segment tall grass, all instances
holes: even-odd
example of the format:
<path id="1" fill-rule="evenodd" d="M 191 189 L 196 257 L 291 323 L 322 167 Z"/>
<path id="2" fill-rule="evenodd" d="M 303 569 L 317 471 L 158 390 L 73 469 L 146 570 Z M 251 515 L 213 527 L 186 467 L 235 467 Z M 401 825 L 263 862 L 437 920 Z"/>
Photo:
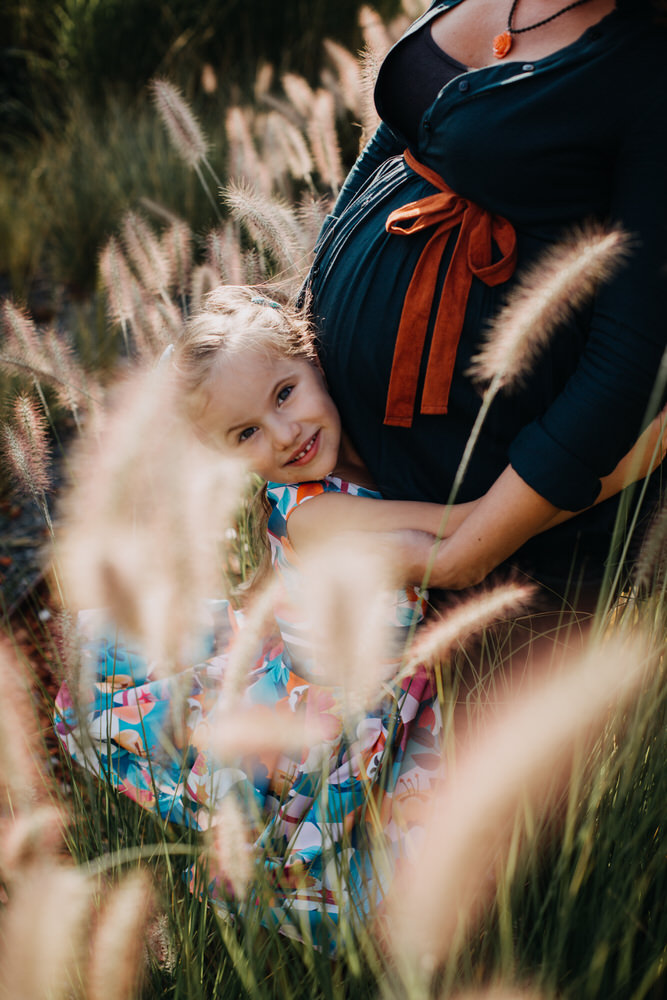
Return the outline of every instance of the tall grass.
<path id="1" fill-rule="evenodd" d="M 292 74 L 253 107 L 237 106 L 224 116 L 235 171 L 225 173 L 226 222 L 211 219 L 207 192 L 170 147 L 157 113 L 145 108 L 131 121 L 119 111 L 117 133 L 68 136 L 83 174 L 118 172 L 104 229 L 81 253 L 81 271 L 98 266 L 100 341 L 87 330 L 86 313 L 65 314 L 70 335 L 87 364 L 66 367 L 51 330 L 28 323 L 24 347 L 3 330 L 7 378 L 26 368 L 20 391 L 44 390 L 16 407 L 38 428 L 54 407 L 77 411 L 81 443 L 68 451 L 70 501 L 58 509 L 51 566 L 65 589 L 63 608 L 55 592 L 45 599 L 50 620 L 26 604 L 26 622 L 14 619 L 0 651 L 0 875 L 4 902 L 0 920 L 0 990 L 9 996 L 41 997 L 312 998 L 545 997 L 656 1000 L 666 991 L 667 930 L 664 804 L 667 799 L 665 640 L 664 511 L 641 555 L 639 586 L 598 618 L 586 651 L 536 681 L 528 701 L 505 687 L 497 619 L 512 633 L 512 618 L 530 597 L 516 588 L 495 592 L 453 611 L 406 654 L 404 670 L 430 663 L 445 724 L 446 781 L 432 799 L 420 805 L 427 820 L 415 863 L 371 921 L 351 908 L 338 929 L 338 957 L 280 934 L 264 917 L 274 889 L 260 863 L 248 866 L 247 831 L 236 811 L 221 816 L 215 836 L 160 821 L 60 753 L 41 712 L 65 678 L 75 690 L 81 652 L 69 607 L 102 602 L 167 667 L 190 657 L 195 596 L 215 586 L 236 595 L 253 568 L 252 506 L 245 488 L 165 433 L 167 416 L 157 360 L 209 283 L 279 280 L 296 289 L 307 267 L 312 240 L 340 181 L 337 146 L 339 111 L 347 107 L 367 129 L 363 75 L 349 55 L 333 47 L 330 75 L 318 88 Z M 368 669 L 382 660 L 354 589 L 330 552 L 326 587 L 311 587 L 311 617 L 324 637 L 325 662 L 334 646 L 349 672 L 347 713 L 357 715 L 387 678 Z M 233 698 L 228 728 L 217 735 L 217 751 L 232 758 L 239 745 L 282 748 L 290 739 L 280 719 L 243 713 Z M 23 440 L 23 474 L 41 504 L 45 482 L 39 469 L 48 445 L 39 432 Z M 366 39 L 373 52 L 386 46 L 397 29 L 364 10 Z M 82 227 L 87 213 L 107 208 L 64 185 L 60 196 Z M 235 890 L 224 910 L 208 900 L 209 874 L 222 872 Z M 248 630 L 227 674 L 242 687 L 254 640 Z M 363 575 L 377 567 L 374 557 L 358 550 L 353 578 L 375 593 L 382 589 Z M 16 273 L 29 280 L 29 241 L 13 250 Z M 45 154 L 42 173 L 28 183 L 56 195 Z M 487 674 L 474 676 L 480 650 L 491 651 Z M 267 596 L 253 611 L 260 633 L 270 604 Z M 303 726 L 298 738 L 316 743 L 321 731 Z M 378 842 L 371 862 L 379 872 L 386 860 Z M 467 715 L 471 726 L 467 745 L 457 737 Z M 52 680 L 45 689 L 42 662 L 52 663 Z M 4 322 L 23 314 L 7 303 Z M 380 817 L 368 803 L 368 827 Z M 20 424 L 9 420 L 7 441 Z"/>

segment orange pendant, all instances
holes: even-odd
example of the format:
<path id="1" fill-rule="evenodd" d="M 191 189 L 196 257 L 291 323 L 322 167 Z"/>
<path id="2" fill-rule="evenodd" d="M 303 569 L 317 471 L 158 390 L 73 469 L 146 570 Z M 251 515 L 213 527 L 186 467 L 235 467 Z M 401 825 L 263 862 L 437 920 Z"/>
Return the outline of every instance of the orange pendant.
<path id="1" fill-rule="evenodd" d="M 513 39 L 510 31 L 506 30 L 494 38 L 493 43 L 493 54 L 498 59 L 504 58 L 509 52 L 512 46 Z"/>

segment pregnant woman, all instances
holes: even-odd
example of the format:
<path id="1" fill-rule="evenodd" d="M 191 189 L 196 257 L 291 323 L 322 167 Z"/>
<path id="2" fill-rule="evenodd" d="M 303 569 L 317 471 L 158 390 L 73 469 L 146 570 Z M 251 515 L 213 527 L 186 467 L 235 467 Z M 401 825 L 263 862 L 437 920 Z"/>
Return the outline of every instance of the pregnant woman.
<path id="1" fill-rule="evenodd" d="M 603 576 L 618 505 L 618 497 L 590 509 L 602 479 L 630 447 L 643 426 L 667 338 L 667 32 L 661 25 L 660 3 L 633 0 L 437 0 L 390 51 L 380 69 L 374 97 L 382 122 L 351 172 L 320 235 L 308 284 L 324 370 L 345 426 L 384 497 L 446 502 L 482 399 L 467 372 L 490 323 L 527 267 L 571 232 L 591 222 L 627 232 L 631 250 L 614 280 L 601 284 L 593 301 L 559 325 L 523 387 L 494 400 L 456 500 L 482 499 L 469 519 L 446 541 L 447 559 L 440 561 L 437 585 L 457 590 L 481 582 L 496 567 L 509 564 L 543 584 L 542 608 L 577 602 L 580 609 L 593 607 Z M 650 480 L 643 507 L 647 514 L 659 501 L 660 469 Z M 541 531 L 559 510 L 585 511 L 558 528 Z"/>

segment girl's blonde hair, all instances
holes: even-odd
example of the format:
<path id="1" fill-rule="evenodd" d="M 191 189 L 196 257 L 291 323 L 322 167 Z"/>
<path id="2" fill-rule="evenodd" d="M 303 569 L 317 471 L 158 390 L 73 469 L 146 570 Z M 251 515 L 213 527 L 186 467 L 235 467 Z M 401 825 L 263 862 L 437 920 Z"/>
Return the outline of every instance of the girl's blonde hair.
<path id="1" fill-rule="evenodd" d="M 178 405 L 189 418 L 196 419 L 206 405 L 208 381 L 222 359 L 246 351 L 259 351 L 279 358 L 300 357 L 317 364 L 314 332 L 305 310 L 298 310 L 288 303 L 280 291 L 266 287 L 224 285 L 212 290 L 205 298 L 203 308 L 186 323 L 182 334 L 175 345 L 171 363 Z"/>

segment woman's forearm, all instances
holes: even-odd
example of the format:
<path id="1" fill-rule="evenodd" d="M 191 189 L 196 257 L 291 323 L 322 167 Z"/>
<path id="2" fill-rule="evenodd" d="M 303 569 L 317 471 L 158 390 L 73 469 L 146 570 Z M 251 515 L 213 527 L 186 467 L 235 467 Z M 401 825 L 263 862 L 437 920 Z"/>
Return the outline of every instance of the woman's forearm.
<path id="1" fill-rule="evenodd" d="M 542 497 L 523 481 L 509 465 L 485 495 L 477 502 L 473 510 L 456 531 L 439 545 L 428 583 L 432 586 L 450 589 L 461 589 L 478 583 L 529 539 L 546 528 L 561 511 Z"/>

